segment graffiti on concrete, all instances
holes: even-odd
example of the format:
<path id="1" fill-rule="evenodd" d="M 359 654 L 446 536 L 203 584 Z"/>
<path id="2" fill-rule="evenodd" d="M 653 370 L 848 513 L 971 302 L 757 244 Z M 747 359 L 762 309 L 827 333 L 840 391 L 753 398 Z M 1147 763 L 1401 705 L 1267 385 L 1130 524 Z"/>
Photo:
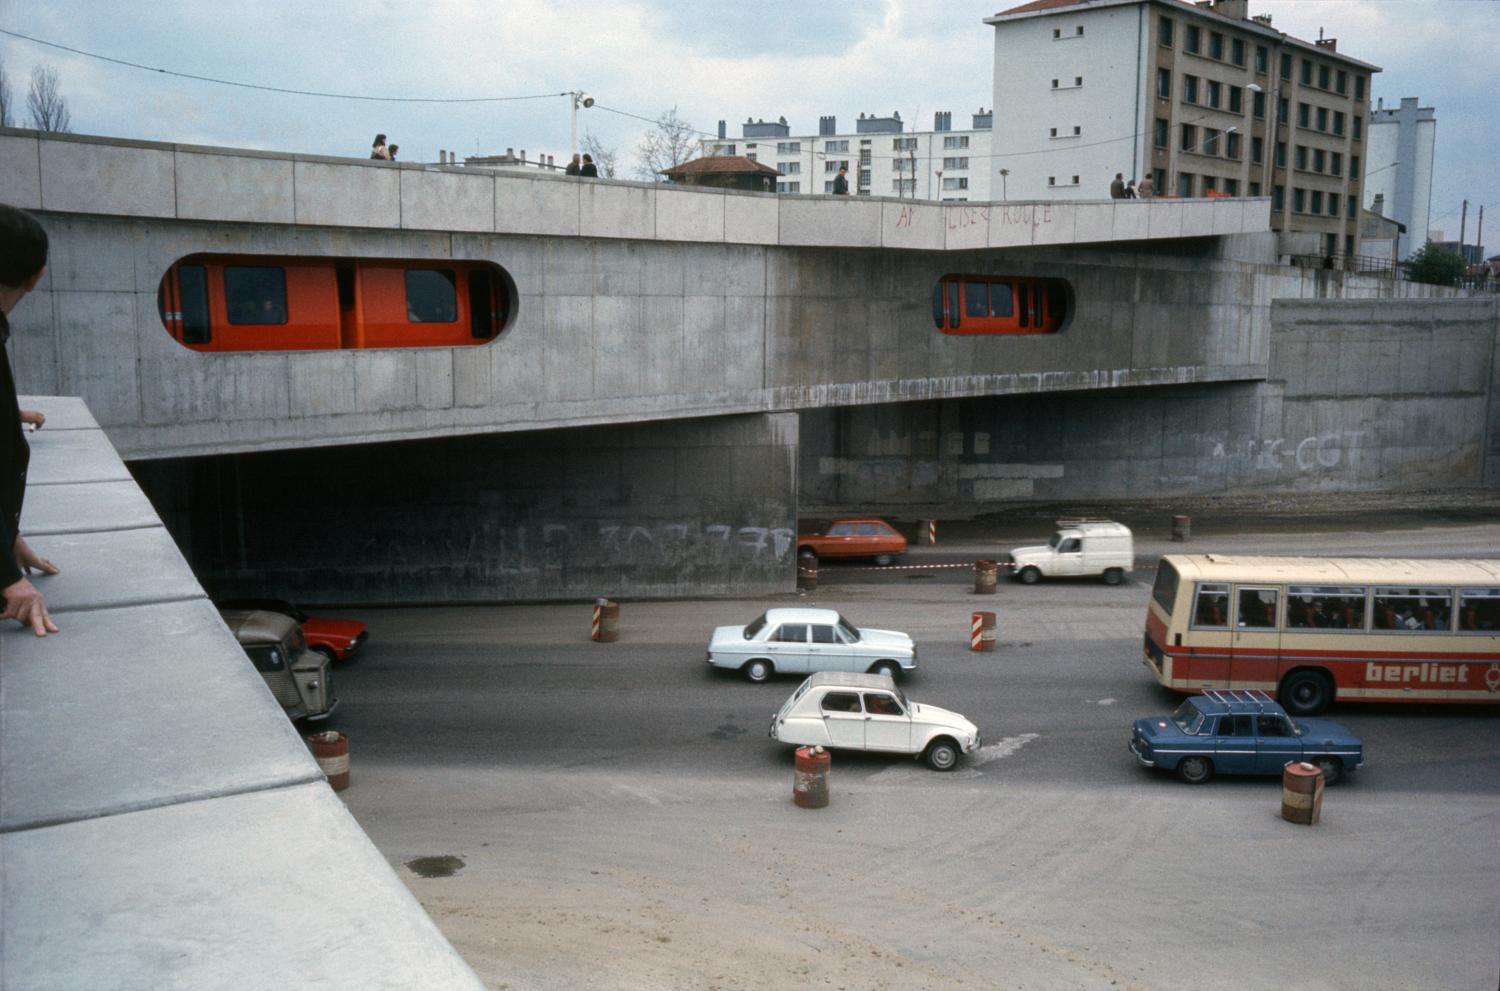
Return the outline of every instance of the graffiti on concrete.
<path id="1" fill-rule="evenodd" d="M 948 209 L 947 214 L 947 226 L 949 230 L 960 230 L 975 226 L 987 226 L 990 215 L 990 209 L 986 207 L 960 207 Z"/>
<path id="2" fill-rule="evenodd" d="M 1226 447 L 1224 441 L 1215 441 L 1211 456 L 1221 459 L 1229 459 L 1244 466 L 1247 471 L 1276 472 L 1292 467 L 1301 472 L 1308 473 L 1342 467 L 1357 467 L 1365 432 L 1343 430 L 1308 436 L 1294 443 L 1284 438 L 1247 440 L 1244 451 Z"/>
<path id="3" fill-rule="evenodd" d="M 1009 206 L 1001 208 L 1000 216 L 1001 226 L 1028 226 L 1035 228 L 1052 223 L 1052 204 L 1031 204 L 1031 205 Z"/>

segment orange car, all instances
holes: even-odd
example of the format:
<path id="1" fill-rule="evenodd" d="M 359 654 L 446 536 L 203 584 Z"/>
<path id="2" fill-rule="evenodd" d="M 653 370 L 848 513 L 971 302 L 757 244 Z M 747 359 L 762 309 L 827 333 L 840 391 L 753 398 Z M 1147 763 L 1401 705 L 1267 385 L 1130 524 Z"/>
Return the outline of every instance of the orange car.
<path id="1" fill-rule="evenodd" d="M 833 521 L 824 534 L 798 535 L 798 554 L 832 558 L 873 558 L 878 565 L 888 565 L 907 550 L 907 540 L 889 524 L 879 518 L 847 518 Z"/>

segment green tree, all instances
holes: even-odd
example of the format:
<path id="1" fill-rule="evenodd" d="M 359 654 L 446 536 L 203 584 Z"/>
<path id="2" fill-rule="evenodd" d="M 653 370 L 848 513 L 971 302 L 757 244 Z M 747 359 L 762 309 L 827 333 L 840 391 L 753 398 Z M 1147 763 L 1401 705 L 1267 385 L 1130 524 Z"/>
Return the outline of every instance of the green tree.
<path id="1" fill-rule="evenodd" d="M 1431 241 L 1427 241 L 1422 248 L 1412 254 L 1406 264 L 1410 280 L 1416 282 L 1444 286 L 1455 286 L 1467 268 L 1463 259 L 1458 253 L 1441 248 Z"/>

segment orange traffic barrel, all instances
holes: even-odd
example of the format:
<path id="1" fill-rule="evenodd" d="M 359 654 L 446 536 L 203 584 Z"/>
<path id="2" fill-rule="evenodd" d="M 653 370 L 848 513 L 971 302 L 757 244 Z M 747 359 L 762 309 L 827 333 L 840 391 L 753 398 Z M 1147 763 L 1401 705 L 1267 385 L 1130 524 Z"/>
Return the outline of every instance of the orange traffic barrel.
<path id="1" fill-rule="evenodd" d="M 348 787 L 350 778 L 349 770 L 348 739 L 345 734 L 335 731 L 323 731 L 307 735 L 307 740 L 317 763 L 334 791 L 342 791 Z"/>
<path id="2" fill-rule="evenodd" d="M 615 642 L 618 638 L 619 604 L 607 598 L 600 598 L 595 601 L 591 626 L 591 639 L 597 642 Z"/>
<path id="3" fill-rule="evenodd" d="M 797 563 L 797 588 L 801 591 L 816 591 L 818 580 L 818 560 L 816 556 L 808 554 L 799 556 Z"/>
<path id="4" fill-rule="evenodd" d="M 976 611 L 972 613 L 970 635 L 970 645 L 972 651 L 994 651 L 996 641 L 996 613 L 988 611 Z"/>
<path id="5" fill-rule="evenodd" d="M 1174 515 L 1171 534 L 1171 542 L 1187 542 L 1191 536 L 1191 520 L 1189 515 Z"/>
<path id="6" fill-rule="evenodd" d="M 996 593 L 998 568 L 996 562 L 992 560 L 979 560 L 974 563 L 975 594 L 992 594 Z"/>
<path id="7" fill-rule="evenodd" d="M 804 808 L 822 808 L 828 806 L 830 798 L 829 777 L 831 757 L 822 746 L 798 748 L 795 752 L 795 766 L 793 792 L 794 804 Z"/>
<path id="8" fill-rule="evenodd" d="M 1284 766 L 1281 814 L 1286 821 L 1300 824 L 1313 825 L 1319 822 L 1325 782 L 1322 770 L 1313 764 L 1291 760 Z"/>

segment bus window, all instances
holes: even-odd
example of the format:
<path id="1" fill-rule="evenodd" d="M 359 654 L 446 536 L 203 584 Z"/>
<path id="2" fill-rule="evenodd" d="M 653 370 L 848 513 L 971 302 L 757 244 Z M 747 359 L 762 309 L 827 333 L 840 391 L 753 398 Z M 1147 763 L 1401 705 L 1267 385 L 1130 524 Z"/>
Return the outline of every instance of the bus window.
<path id="1" fill-rule="evenodd" d="M 1363 629 L 1365 621 L 1366 589 L 1332 586 L 1304 586 L 1292 585 L 1287 588 L 1288 601 L 1285 625 L 1287 629 Z"/>
<path id="2" fill-rule="evenodd" d="M 1447 589 L 1417 588 L 1376 588 L 1374 598 L 1374 628 L 1378 630 L 1403 631 L 1438 630 L 1445 631 L 1451 629 L 1452 592 Z"/>
<path id="3" fill-rule="evenodd" d="M 206 274 L 204 265 L 183 265 L 178 268 L 179 303 L 181 312 L 182 340 L 183 344 L 201 344 L 210 342 L 211 336 Z"/>
<path id="4" fill-rule="evenodd" d="M 1493 634 L 1500 626 L 1500 588 L 1462 588 L 1459 593 L 1459 629 L 1463 632 L 1483 632 Z"/>
<path id="5" fill-rule="evenodd" d="M 450 270 L 428 269 L 410 269 L 405 272 L 408 320 L 413 323 L 454 323 L 457 319 L 456 286 L 455 274 Z"/>
<path id="6" fill-rule="evenodd" d="M 1171 562 L 1164 559 L 1160 562 L 1153 587 L 1152 597 L 1169 619 L 1172 614 L 1178 590 L 1180 579 L 1177 569 Z"/>
<path id="7" fill-rule="evenodd" d="M 964 283 L 965 315 L 969 317 L 984 318 L 990 316 L 989 305 L 989 287 L 987 283 L 973 281 Z"/>
<path id="8" fill-rule="evenodd" d="M 1237 626 L 1242 629 L 1274 629 L 1276 625 L 1276 612 L 1279 593 L 1278 589 L 1262 588 L 1242 588 L 1238 590 L 1237 605 Z"/>
<path id="9" fill-rule="evenodd" d="M 285 325 L 287 321 L 286 273 L 282 267 L 260 266 L 225 266 L 224 271 L 225 304 L 229 323 L 233 325 Z"/>
<path id="10" fill-rule="evenodd" d="M 1228 629 L 1229 584 L 1225 583 L 1200 583 L 1198 587 L 1192 625 L 1196 627 Z"/>

